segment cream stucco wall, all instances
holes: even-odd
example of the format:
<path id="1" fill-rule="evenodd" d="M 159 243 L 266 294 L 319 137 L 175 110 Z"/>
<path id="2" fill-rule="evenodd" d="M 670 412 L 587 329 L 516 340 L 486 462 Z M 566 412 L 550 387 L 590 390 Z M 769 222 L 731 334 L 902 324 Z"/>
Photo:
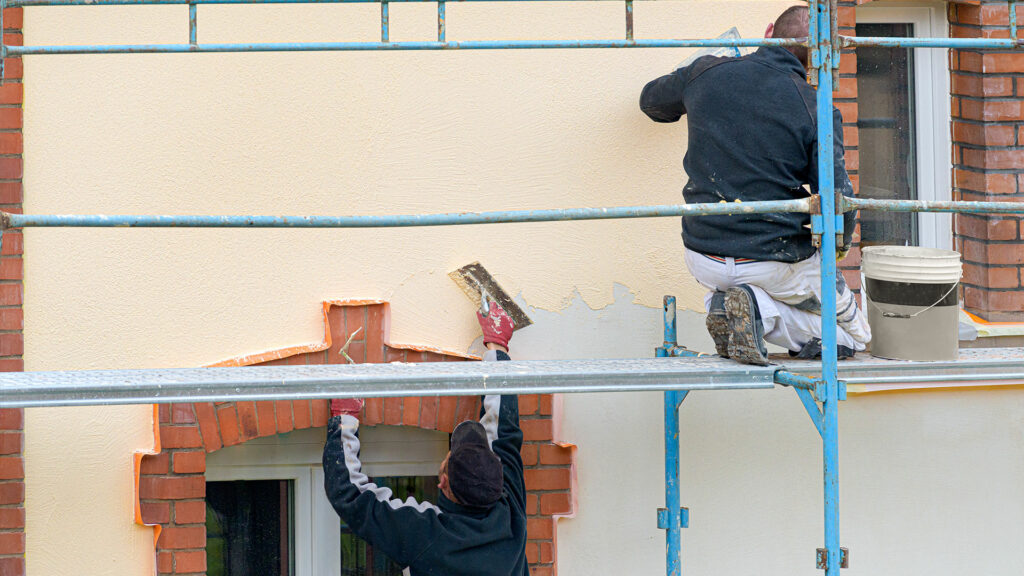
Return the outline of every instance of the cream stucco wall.
<path id="1" fill-rule="evenodd" d="M 680 200 L 685 124 L 665 126 L 648 122 L 636 108 L 640 86 L 687 57 L 686 50 L 595 50 L 29 57 L 25 67 L 25 210 L 32 213 L 275 214 L 375 214 L 676 203 Z M 323 336 L 318 303 L 329 298 L 380 298 L 392 301 L 394 340 L 466 350 L 478 335 L 470 304 L 445 274 L 457 266 L 479 259 L 530 309 L 538 324 L 517 336 L 515 352 L 523 358 L 648 355 L 660 338 L 660 299 L 665 292 L 680 296 L 683 341 L 708 348 L 699 314 L 701 292 L 683 268 L 676 219 L 397 230 L 30 230 L 26 232 L 25 355 L 28 370 L 192 366 L 252 352 L 317 341 Z M 694 510 L 694 525 L 714 528 L 686 532 L 688 560 L 708 575 L 727 566 L 750 572 L 788 574 L 811 565 L 820 538 L 817 457 L 811 429 L 797 402 L 782 392 L 695 397 L 683 410 L 688 463 L 684 497 Z M 150 534 L 131 523 L 131 453 L 152 443 L 148 407 L 26 411 L 28 574 L 146 574 L 153 567 Z M 658 395 L 576 396 L 565 399 L 565 439 L 579 444 L 580 508 L 577 518 L 559 523 L 560 574 L 660 573 L 663 560 L 662 534 L 654 528 L 654 509 L 661 504 L 661 410 Z M 374 40 L 378 35 L 376 6 L 199 7 L 200 41 Z M 448 38 L 593 38 L 622 36 L 622 4 L 449 4 Z M 25 43 L 180 42 L 187 37 L 186 7 L 26 9 Z M 637 3 L 637 37 L 714 36 L 735 24 L 744 36 L 755 36 L 788 2 L 720 1 Z M 998 449 L 1018 457 L 956 479 L 921 480 L 921 497 L 943 507 L 952 487 L 972 487 L 974 482 L 1022 483 L 1020 434 L 999 437 Z M 892 422 L 875 422 L 865 410 L 843 430 L 855 439 L 885 429 L 918 448 L 942 445 L 962 456 L 977 453 L 978 438 L 952 443 L 932 428 L 901 430 Z M 431 39 L 434 5 L 392 5 L 392 40 Z M 847 504 L 843 524 L 870 542 L 879 517 Z M 939 394 L 928 405 L 909 403 L 907 409 L 955 416 L 960 398 Z M 1006 520 L 981 529 L 1004 549 L 1023 535 Z M 998 398 L 982 395 L 966 403 L 980 414 L 999 409 Z M 850 500 L 877 512 L 878 502 L 850 485 Z M 876 444 L 865 444 L 844 458 L 868 463 Z M 886 501 L 911 524 L 918 505 Z M 931 525 L 928 544 L 951 542 L 949 532 Z M 878 566 L 911 561 L 886 547 Z M 899 455 L 880 455 L 878 470 L 898 470 Z M 984 509 L 989 495 L 965 491 L 960 496 Z M 753 457 L 757 466 L 746 467 L 736 452 Z M 891 411 L 904 404 L 880 400 Z"/>
<path id="2" fill-rule="evenodd" d="M 685 58 L 685 51 L 606 51 L 347 53 L 42 57 L 26 59 L 26 212 L 46 213 L 372 214 L 671 203 L 680 201 L 683 128 L 668 130 L 645 121 L 635 105 L 641 84 Z M 530 305 L 558 312 L 578 293 L 595 309 L 611 303 L 614 281 L 628 287 L 637 303 L 656 307 L 665 289 L 677 290 L 690 306 L 699 306 L 699 295 L 678 261 L 678 223 L 660 221 L 373 231 L 272 231 L 30 230 L 26 235 L 26 369 L 196 366 L 236 355 L 319 340 L 318 302 L 332 298 L 382 298 L 392 301 L 394 339 L 464 350 L 477 335 L 469 304 L 445 273 L 479 258 Z M 152 561 L 146 532 L 130 523 L 130 452 L 149 444 L 147 408 L 27 412 L 26 422 L 29 573 L 131 573 Z M 200 41 L 373 40 L 379 35 L 376 5 L 329 6 L 199 7 Z M 620 37 L 623 7 L 617 4 L 524 5 L 448 6 L 449 39 L 493 38 Z M 187 35 L 187 8 L 46 8 L 26 10 L 25 43 L 179 42 Z M 738 19 L 708 2 L 637 7 L 637 34 L 715 35 L 734 23 L 754 35 L 781 3 L 736 3 Z M 434 5 L 396 5 L 391 8 L 392 40 L 431 38 Z M 93 498 L 82 499 L 65 484 L 70 472 L 81 478 L 74 490 L 93 488 Z M 131 433 L 104 434 L 110 421 Z M 75 551 L 76 563 L 63 562 L 68 550 Z"/>

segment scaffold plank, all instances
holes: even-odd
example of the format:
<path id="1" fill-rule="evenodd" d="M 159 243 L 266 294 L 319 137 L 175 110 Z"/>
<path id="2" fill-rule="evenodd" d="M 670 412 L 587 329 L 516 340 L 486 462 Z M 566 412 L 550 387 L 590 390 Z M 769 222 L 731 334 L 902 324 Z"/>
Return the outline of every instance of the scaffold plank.
<path id="1" fill-rule="evenodd" d="M 965 385 L 995 383 L 1006 385 L 1024 384 L 1024 348 L 971 348 L 960 350 L 958 360 L 921 362 L 877 358 L 861 352 L 855 358 L 838 362 L 839 378 L 849 384 L 877 384 L 960 383 Z M 820 361 L 803 361 L 786 358 L 780 361 L 785 370 L 813 378 L 821 377 Z"/>
<path id="2" fill-rule="evenodd" d="M 744 365 L 716 358 L 679 359 L 671 358 L 644 359 L 482 362 L 419 363 L 171 369 L 31 372 L 0 373 L 0 407 L 78 406 L 85 405 L 365 397 L 602 392 L 772 388 L 775 368 Z"/>

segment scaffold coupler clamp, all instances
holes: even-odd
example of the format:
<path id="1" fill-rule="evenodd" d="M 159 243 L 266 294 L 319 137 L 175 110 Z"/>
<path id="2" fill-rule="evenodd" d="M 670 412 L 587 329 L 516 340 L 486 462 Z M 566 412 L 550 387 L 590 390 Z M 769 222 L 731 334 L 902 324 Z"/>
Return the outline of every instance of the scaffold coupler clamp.
<path id="1" fill-rule="evenodd" d="M 823 402 L 827 399 L 826 386 L 826 382 L 822 379 L 815 379 L 812 392 L 816 401 Z M 837 401 L 847 401 L 847 386 L 846 382 L 842 380 L 837 380 Z"/>
<path id="2" fill-rule="evenodd" d="M 667 508 L 659 508 L 657 511 L 657 518 L 658 528 L 664 530 L 669 529 L 669 516 Z M 689 510 L 685 507 L 680 507 L 679 526 L 681 528 L 688 528 L 689 524 Z"/>
<path id="3" fill-rule="evenodd" d="M 827 569 L 828 559 L 828 550 L 824 548 L 819 548 L 815 551 L 817 552 L 816 561 L 816 568 L 823 570 Z M 845 547 L 840 547 L 840 555 L 839 568 L 844 569 L 849 567 L 849 550 Z"/>
<path id="4" fill-rule="evenodd" d="M 0 253 L 2 253 L 3 247 L 3 238 L 4 234 L 7 230 L 11 228 L 11 214 L 7 212 L 0 211 Z"/>
<path id="5" fill-rule="evenodd" d="M 814 194 L 809 199 L 809 208 L 811 223 L 812 246 L 815 248 L 821 248 L 821 237 L 824 232 L 824 223 L 821 205 L 820 195 Z M 844 246 L 844 221 L 843 212 L 845 212 L 846 206 L 842 194 L 836 191 L 835 205 L 837 209 L 834 215 L 835 221 L 835 230 L 836 246 Z"/>

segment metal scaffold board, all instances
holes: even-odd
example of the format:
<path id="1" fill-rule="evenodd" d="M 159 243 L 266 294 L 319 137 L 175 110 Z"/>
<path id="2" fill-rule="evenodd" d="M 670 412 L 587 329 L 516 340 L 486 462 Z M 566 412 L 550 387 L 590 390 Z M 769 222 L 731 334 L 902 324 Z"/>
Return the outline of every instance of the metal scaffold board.
<path id="1" fill-rule="evenodd" d="M 297 366 L 258 366 L 254 367 L 0 373 L 0 407 L 72 406 L 117 404 L 366 397 L 601 392 L 772 388 L 775 368 L 744 365 L 715 358 L 682 359 L 664 358 L 656 359 L 475 362 L 411 363 Z"/>
<path id="2" fill-rule="evenodd" d="M 958 359 L 954 361 L 936 361 L 926 362 L 891 360 L 876 358 L 861 352 L 855 358 L 838 362 L 839 378 L 849 384 L 889 384 L 948 383 L 984 385 L 988 383 L 1011 384 L 1024 384 L 1024 348 L 972 348 L 960 350 Z M 813 378 L 821 377 L 821 361 L 803 361 L 786 358 L 780 361 L 785 370 Z"/>

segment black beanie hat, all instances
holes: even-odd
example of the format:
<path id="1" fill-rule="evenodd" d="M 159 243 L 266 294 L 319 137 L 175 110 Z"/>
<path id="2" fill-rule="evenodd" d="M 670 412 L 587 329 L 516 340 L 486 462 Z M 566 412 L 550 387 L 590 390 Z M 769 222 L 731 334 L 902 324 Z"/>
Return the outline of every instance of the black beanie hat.
<path id="1" fill-rule="evenodd" d="M 503 486 L 501 461 L 490 448 L 485 429 L 479 422 L 465 421 L 458 425 L 452 434 L 448 468 L 449 484 L 452 494 L 460 503 L 470 506 L 481 507 L 490 505 L 500 499 Z"/>

